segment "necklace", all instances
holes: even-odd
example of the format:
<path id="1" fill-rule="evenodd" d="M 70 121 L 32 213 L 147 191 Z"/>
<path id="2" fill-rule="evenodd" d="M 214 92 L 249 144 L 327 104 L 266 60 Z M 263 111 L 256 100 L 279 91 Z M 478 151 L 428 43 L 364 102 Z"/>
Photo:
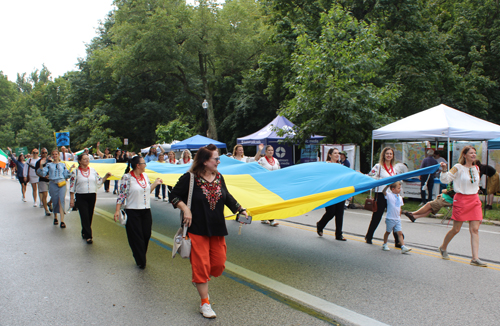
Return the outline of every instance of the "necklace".
<path id="1" fill-rule="evenodd" d="M 176 160 L 174 159 L 175 160 L 169 159 L 169 163 L 171 164 L 175 164 Z"/>
<path id="2" fill-rule="evenodd" d="M 186 159 L 183 159 L 185 165 L 186 164 L 189 162 L 189 158 L 186 162 Z"/>
<path id="3" fill-rule="evenodd" d="M 265 157 L 268 163 L 272 166 L 274 166 L 275 162 L 273 157 L 272 156 L 270 160 L 266 155 Z"/>
<path id="4" fill-rule="evenodd" d="M 147 185 L 147 183 L 142 173 L 141 172 L 140 178 L 137 178 L 134 173 L 135 172 L 131 171 L 131 175 L 135 178 L 137 182 L 141 187 L 145 189 Z"/>
<path id="5" fill-rule="evenodd" d="M 90 169 L 88 166 L 84 171 L 81 167 L 77 168 L 79 169 L 82 176 L 86 178 L 88 178 L 90 174 Z"/>
<path id="6" fill-rule="evenodd" d="M 388 173 L 391 177 L 394 173 L 394 171 L 392 165 L 390 165 L 390 170 L 388 169 L 385 163 L 384 161 L 384 168 Z"/>

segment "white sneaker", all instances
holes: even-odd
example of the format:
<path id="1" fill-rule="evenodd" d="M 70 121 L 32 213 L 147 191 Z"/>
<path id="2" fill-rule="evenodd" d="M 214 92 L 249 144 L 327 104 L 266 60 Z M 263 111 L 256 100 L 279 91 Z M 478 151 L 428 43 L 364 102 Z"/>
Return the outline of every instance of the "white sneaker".
<path id="1" fill-rule="evenodd" d="M 34 203 L 33 207 L 38 207 L 37 203 Z"/>
<path id="2" fill-rule="evenodd" d="M 155 197 L 155 201 L 158 201 L 159 199 L 159 197 Z"/>
<path id="3" fill-rule="evenodd" d="M 200 307 L 200 313 L 204 316 L 202 317 L 209 318 L 216 318 L 216 314 L 215 313 L 211 307 L 211 305 L 206 303 L 201 306 Z"/>
<path id="4" fill-rule="evenodd" d="M 389 248 L 387 243 L 384 243 L 382 246 L 382 250 L 387 251 L 388 251 L 391 249 Z"/>
<path id="5" fill-rule="evenodd" d="M 407 253 L 413 249 L 406 247 L 404 244 L 401 248 L 401 253 L 403 254 Z"/>
<path id="6" fill-rule="evenodd" d="M 27 202 L 26 198 L 24 196 L 22 199 L 23 202 Z"/>
<path id="7" fill-rule="evenodd" d="M 278 226 L 279 224 L 279 222 L 273 221 L 271 221 L 270 224 L 270 226 Z"/>

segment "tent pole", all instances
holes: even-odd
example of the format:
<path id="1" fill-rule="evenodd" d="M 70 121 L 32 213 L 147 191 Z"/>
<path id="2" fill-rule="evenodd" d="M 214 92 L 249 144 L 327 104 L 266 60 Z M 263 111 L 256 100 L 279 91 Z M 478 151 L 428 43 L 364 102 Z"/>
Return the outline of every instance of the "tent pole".
<path id="1" fill-rule="evenodd" d="M 447 145 L 447 151 L 448 167 L 448 172 L 450 169 L 450 139 L 448 136 Z"/>
<path id="2" fill-rule="evenodd" d="M 486 210 L 488 195 L 487 189 L 488 185 L 488 177 L 486 174 L 485 193 L 485 200 L 483 210 L 483 220 L 486 215 Z M 487 157 L 486 164 L 488 167 L 489 163 L 489 152 L 488 147 L 489 145 L 487 141 L 486 142 L 486 149 Z"/>
<path id="3" fill-rule="evenodd" d="M 374 146 L 373 131 L 372 134 L 372 139 L 371 154 L 371 159 L 370 170 L 373 166 L 373 160 Z M 372 195 L 372 188 L 370 191 L 370 198 Z"/>

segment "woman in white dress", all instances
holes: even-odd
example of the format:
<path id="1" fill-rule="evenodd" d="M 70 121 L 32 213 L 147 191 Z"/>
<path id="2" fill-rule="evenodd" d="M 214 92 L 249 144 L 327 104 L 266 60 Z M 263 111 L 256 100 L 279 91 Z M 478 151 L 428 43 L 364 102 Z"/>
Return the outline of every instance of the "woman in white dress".
<path id="1" fill-rule="evenodd" d="M 258 161 L 259 164 L 265 168 L 270 171 L 272 171 L 280 169 L 280 165 L 278 159 L 274 158 L 273 156 L 274 152 L 274 148 L 270 145 L 267 145 L 265 151 L 265 156 L 260 158 Z M 268 224 L 272 226 L 277 226 L 280 224 L 274 220 L 265 220 L 260 222 L 263 224 Z M 259 148 L 257 154 L 260 154 L 265 145 L 261 144 L 260 143 Z"/>
<path id="2" fill-rule="evenodd" d="M 37 207 L 37 197 L 38 191 L 37 186 L 38 188 L 39 177 L 36 173 L 36 169 L 35 167 L 38 160 L 40 160 L 40 159 L 38 155 L 39 153 L 38 149 L 33 149 L 32 152 L 32 157 L 26 160 L 26 161 L 28 168 L 29 183 L 31 184 L 32 188 L 32 192 L 34 203 L 33 207 Z"/>

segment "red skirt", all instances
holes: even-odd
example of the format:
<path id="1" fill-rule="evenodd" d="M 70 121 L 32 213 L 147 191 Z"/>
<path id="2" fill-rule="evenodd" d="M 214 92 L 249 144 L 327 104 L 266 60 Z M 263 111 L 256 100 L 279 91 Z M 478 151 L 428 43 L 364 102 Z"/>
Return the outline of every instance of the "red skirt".
<path id="1" fill-rule="evenodd" d="M 452 219 L 458 221 L 474 221 L 478 220 L 480 221 L 483 219 L 482 210 L 481 208 L 482 204 L 479 198 L 478 194 L 467 195 L 456 193 L 454 197 L 453 202 Z"/>

